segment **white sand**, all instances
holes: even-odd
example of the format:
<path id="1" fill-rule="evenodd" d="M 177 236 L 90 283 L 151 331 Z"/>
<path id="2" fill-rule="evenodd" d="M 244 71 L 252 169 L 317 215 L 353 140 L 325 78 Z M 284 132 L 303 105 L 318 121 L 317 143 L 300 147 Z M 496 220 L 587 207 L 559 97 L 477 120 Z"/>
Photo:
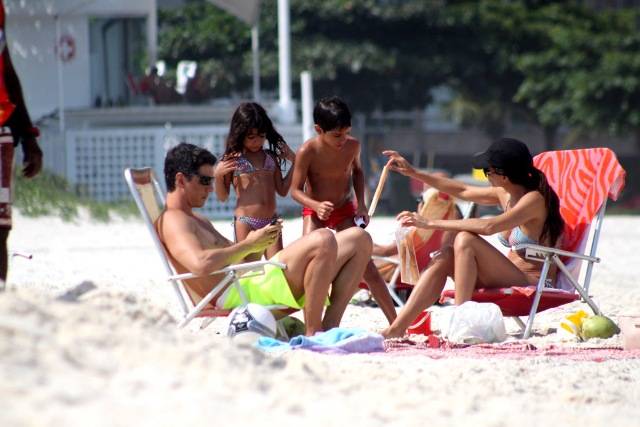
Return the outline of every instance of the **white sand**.
<path id="1" fill-rule="evenodd" d="M 340 425 L 500 425 L 634 426 L 640 418 L 640 360 L 611 360 L 600 363 L 545 357 L 518 360 L 449 358 L 433 359 L 421 356 L 394 356 L 387 354 L 338 356 L 299 351 L 275 357 L 251 349 L 234 347 L 219 333 L 225 321 L 219 320 L 206 330 L 176 330 L 174 317 L 179 311 L 142 222 L 122 219 L 103 225 L 84 220 L 71 224 L 52 218 L 31 219 L 16 215 L 10 248 L 33 253 L 33 259 L 13 258 L 10 265 L 9 291 L 0 295 L 0 426 L 46 425 L 71 426 L 151 425 L 275 424 L 315 426 Z M 613 317 L 640 313 L 640 288 L 638 284 L 640 241 L 640 217 L 606 217 L 599 252 L 603 262 L 595 267 L 591 291 L 604 313 Z M 342 325 L 381 329 L 386 322 L 378 309 L 349 306 Z M 544 331 L 565 314 L 582 306 L 577 303 L 537 317 L 538 331 Z M 369 228 L 376 240 L 386 239 L 394 224 L 391 219 L 376 219 Z M 567 345 L 556 332 L 532 338 L 531 343 Z M 55 299 L 79 284 L 86 292 L 76 302 Z M 286 221 L 285 241 L 291 241 L 301 230 L 300 220 Z M 620 345 L 620 337 L 594 342 L 600 346 Z M 228 236 L 229 223 L 215 223 Z"/>

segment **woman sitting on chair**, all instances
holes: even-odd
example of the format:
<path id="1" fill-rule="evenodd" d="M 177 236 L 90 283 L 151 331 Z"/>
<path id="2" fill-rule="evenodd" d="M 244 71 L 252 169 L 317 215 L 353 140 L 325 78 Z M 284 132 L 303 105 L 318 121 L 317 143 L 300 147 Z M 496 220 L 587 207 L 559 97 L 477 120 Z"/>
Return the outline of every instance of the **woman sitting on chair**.
<path id="1" fill-rule="evenodd" d="M 385 151 L 390 169 L 419 180 L 439 190 L 457 198 L 485 205 L 499 205 L 505 212 L 495 217 L 452 220 L 427 220 L 412 212 L 401 212 L 397 218 L 402 225 L 430 229 L 439 229 L 457 232 L 453 246 L 445 247 L 431 261 L 429 266 L 423 273 L 405 305 L 394 322 L 381 333 L 387 338 L 403 336 L 407 328 L 422 310 L 436 302 L 439 298 L 449 275 L 455 281 L 455 304 L 459 305 L 471 299 L 475 287 L 491 288 L 508 287 L 520 284 L 536 285 L 538 281 L 543 264 L 525 259 L 524 254 L 511 250 L 506 256 L 479 235 L 499 234 L 500 242 L 508 247 L 523 243 L 531 243 L 554 247 L 565 226 L 559 211 L 559 199 L 547 182 L 545 175 L 533 166 L 533 158 L 527 146 L 516 139 L 504 138 L 495 142 L 485 151 L 474 156 L 473 163 L 474 168 L 483 169 L 490 183 L 490 187 L 471 186 L 459 181 L 419 172 L 405 159 L 394 151 Z M 548 277 L 555 277 L 555 270 Z"/>

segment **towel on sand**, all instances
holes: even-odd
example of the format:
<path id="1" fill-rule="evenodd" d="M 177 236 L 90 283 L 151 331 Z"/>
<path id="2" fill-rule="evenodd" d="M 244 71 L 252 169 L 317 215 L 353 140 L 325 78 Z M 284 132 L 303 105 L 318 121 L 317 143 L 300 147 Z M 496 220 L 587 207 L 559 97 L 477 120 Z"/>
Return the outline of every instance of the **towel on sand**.
<path id="1" fill-rule="evenodd" d="M 305 349 L 319 352 L 336 353 L 367 353 L 384 351 L 384 338 L 379 334 L 356 328 L 333 328 L 328 331 L 318 333 L 311 337 L 302 336 L 302 335 L 291 338 L 289 342 L 284 342 L 268 337 L 260 337 L 257 343 L 257 347 L 267 352 L 282 351 L 294 349 Z"/>

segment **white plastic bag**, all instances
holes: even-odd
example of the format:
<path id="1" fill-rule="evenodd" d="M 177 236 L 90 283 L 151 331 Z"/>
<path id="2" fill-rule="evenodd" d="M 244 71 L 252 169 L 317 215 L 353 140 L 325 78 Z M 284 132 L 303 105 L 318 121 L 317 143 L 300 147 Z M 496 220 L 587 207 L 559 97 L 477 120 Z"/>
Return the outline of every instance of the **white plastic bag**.
<path id="1" fill-rule="evenodd" d="M 447 337 L 450 342 L 461 344 L 471 344 L 500 342 L 506 340 L 506 334 L 503 316 L 500 309 L 496 304 L 490 303 L 479 303 L 472 301 L 468 301 L 461 305 L 456 307 L 451 318 L 448 330 Z"/>

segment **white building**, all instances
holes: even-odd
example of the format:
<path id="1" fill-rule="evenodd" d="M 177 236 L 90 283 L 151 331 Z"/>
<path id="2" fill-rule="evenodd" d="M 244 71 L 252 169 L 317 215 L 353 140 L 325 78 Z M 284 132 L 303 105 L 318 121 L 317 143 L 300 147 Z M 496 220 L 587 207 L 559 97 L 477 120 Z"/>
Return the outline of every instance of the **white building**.
<path id="1" fill-rule="evenodd" d="M 97 103 L 123 105 L 129 102 L 131 95 L 127 88 L 127 77 L 139 75 L 149 61 L 155 61 L 157 38 L 156 0 L 4 0 L 7 13 L 7 34 L 13 62 L 22 82 L 27 104 L 34 120 L 59 109 L 89 108 Z"/>
<path id="2" fill-rule="evenodd" d="M 44 168 L 63 176 L 83 194 L 99 200 L 113 201 L 130 199 L 121 172 L 128 167 L 153 166 L 160 178 L 165 153 L 169 147 L 183 140 L 204 146 L 217 155 L 222 154 L 230 117 L 239 100 L 199 106 L 182 104 L 155 106 L 132 90 L 131 82 L 141 78 L 149 64 L 155 63 L 157 56 L 157 0 L 4 0 L 7 16 L 7 36 L 13 62 L 20 78 L 30 115 L 43 131 L 40 143 L 44 153 Z M 228 217 L 235 204 L 234 196 L 226 204 L 210 202 L 204 210 L 213 217 Z M 279 126 L 280 131 L 294 148 L 302 142 L 300 125 Z M 279 201 L 282 209 L 292 208 L 295 204 L 289 199 Z M 183 1 L 161 0 L 164 5 L 179 7 Z M 275 114 L 276 104 L 265 103 L 266 108 Z"/>

